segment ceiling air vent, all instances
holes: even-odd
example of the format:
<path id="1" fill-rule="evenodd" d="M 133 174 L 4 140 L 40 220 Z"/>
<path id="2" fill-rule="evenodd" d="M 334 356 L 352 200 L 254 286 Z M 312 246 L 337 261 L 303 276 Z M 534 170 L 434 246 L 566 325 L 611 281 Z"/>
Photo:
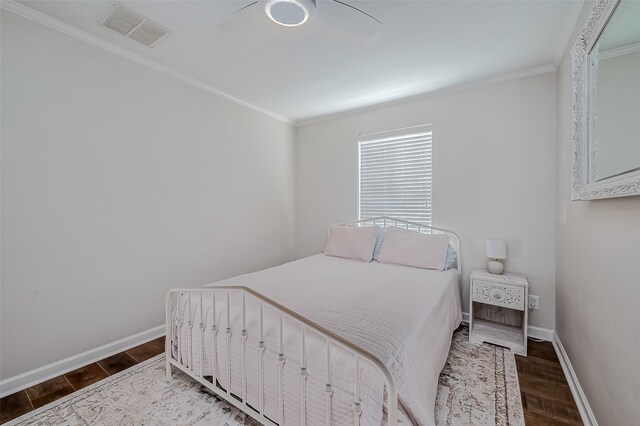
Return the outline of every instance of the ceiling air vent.
<path id="1" fill-rule="evenodd" d="M 159 24 L 117 3 L 111 12 L 100 24 L 148 47 L 153 47 L 162 39 L 171 34 L 170 31 Z"/>

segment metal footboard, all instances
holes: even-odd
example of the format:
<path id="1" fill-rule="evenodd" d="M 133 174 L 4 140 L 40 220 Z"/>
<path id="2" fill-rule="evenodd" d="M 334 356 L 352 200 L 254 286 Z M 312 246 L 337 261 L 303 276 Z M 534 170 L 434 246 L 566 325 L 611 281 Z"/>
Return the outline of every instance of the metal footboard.
<path id="1" fill-rule="evenodd" d="M 384 379 L 387 402 L 387 419 L 390 426 L 397 425 L 397 392 L 395 383 L 390 371 L 377 357 L 304 317 L 257 292 L 249 288 L 240 286 L 221 286 L 195 289 L 171 289 L 166 296 L 166 368 L 167 380 L 171 379 L 172 367 L 176 367 L 234 406 L 266 425 L 283 425 L 285 384 L 283 375 L 286 358 L 282 323 L 285 318 L 300 326 L 300 383 L 299 387 L 301 420 L 299 424 L 304 425 L 306 420 L 307 400 L 307 378 L 309 374 L 307 367 L 307 333 L 312 332 L 325 340 L 325 364 L 322 391 L 325 396 L 325 425 L 331 425 L 334 387 L 331 372 L 331 360 L 333 348 L 338 348 L 354 356 L 354 381 L 351 404 L 354 425 L 359 425 L 363 409 L 361 398 L 360 363 L 369 363 L 381 373 Z M 268 417 L 265 412 L 265 359 L 264 312 L 267 307 L 279 317 L 278 346 L 278 411 L 276 420 Z M 246 355 L 248 335 L 247 321 L 248 298 L 256 299 L 259 309 L 258 344 L 260 360 L 258 377 L 251 377 L 247 374 Z M 241 395 L 234 395 L 231 390 L 232 367 L 230 357 L 230 342 L 233 332 L 241 335 L 242 351 L 240 374 L 241 380 Z M 233 330 L 230 296 L 238 293 L 242 296 L 241 330 Z M 211 331 L 211 382 L 204 374 L 205 331 Z M 247 401 L 247 383 L 259 386 L 259 401 L 256 408 Z M 219 365 L 217 357 L 219 333 L 226 339 L 226 365 Z M 216 301 L 226 301 L 226 322 L 220 324 L 216 322 Z M 185 326 L 188 330 L 187 354 L 182 353 L 181 338 Z M 199 353 L 193 354 L 193 339 L 200 339 Z M 187 319 L 178 302 L 182 299 L 187 306 L 188 312 Z M 212 300 L 212 308 L 203 313 L 203 302 Z M 200 304 L 200 314 L 197 319 L 191 305 Z M 199 368 L 194 370 L 194 357 L 199 357 Z M 217 370 L 222 377 L 216 377 Z"/>

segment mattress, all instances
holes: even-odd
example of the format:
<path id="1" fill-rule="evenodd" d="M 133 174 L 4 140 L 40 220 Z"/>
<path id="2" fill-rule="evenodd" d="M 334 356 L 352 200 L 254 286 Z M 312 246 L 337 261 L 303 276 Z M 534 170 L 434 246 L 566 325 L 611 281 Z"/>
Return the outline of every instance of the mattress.
<path id="1" fill-rule="evenodd" d="M 452 334 L 462 320 L 458 270 L 437 271 L 374 262 L 368 263 L 319 254 L 272 268 L 213 283 L 207 286 L 235 285 L 249 287 L 320 325 L 378 357 L 390 370 L 395 381 L 403 424 L 433 425 L 438 378 L 447 358 Z M 215 376 L 221 386 L 237 395 L 242 395 L 241 372 L 243 351 L 242 322 L 242 295 L 237 293 L 230 295 L 230 309 L 227 313 L 225 293 L 217 294 L 215 302 L 215 320 L 219 332 L 213 334 L 213 301 L 210 295 L 202 299 L 202 318 L 206 325 L 203 334 L 198 327 L 201 313 L 199 294 L 193 293 L 190 301 L 186 294 L 179 298 L 180 315 L 187 325 L 190 313 L 196 325 L 190 330 L 186 325 L 174 331 L 179 337 L 182 362 L 198 373 Z M 284 425 L 302 425 L 301 380 L 301 328 L 293 322 L 284 320 L 283 344 L 286 360 L 284 367 Z M 325 403 L 326 341 L 320 336 L 307 331 L 305 352 L 308 375 L 304 381 L 306 392 L 305 422 L 310 425 L 325 424 Z M 334 387 L 331 423 L 336 425 L 353 424 L 352 410 L 355 358 L 351 355 L 332 346 L 331 365 L 331 381 Z M 264 312 L 263 339 L 266 343 L 264 393 L 265 414 L 277 423 L 279 416 L 278 366 L 279 340 L 279 314 L 266 306 Z M 257 408 L 260 403 L 259 374 L 260 356 L 259 302 L 248 296 L 246 302 L 246 366 L 248 403 Z M 363 410 L 360 420 L 363 425 L 379 425 L 385 422 L 384 380 L 379 372 L 366 362 L 361 362 L 358 372 Z M 233 331 L 228 341 L 225 332 L 228 320 Z M 212 356 L 214 338 L 217 346 L 215 361 Z M 228 363 L 232 365 L 230 378 L 227 372 Z M 174 357 L 179 352 L 174 345 Z"/>

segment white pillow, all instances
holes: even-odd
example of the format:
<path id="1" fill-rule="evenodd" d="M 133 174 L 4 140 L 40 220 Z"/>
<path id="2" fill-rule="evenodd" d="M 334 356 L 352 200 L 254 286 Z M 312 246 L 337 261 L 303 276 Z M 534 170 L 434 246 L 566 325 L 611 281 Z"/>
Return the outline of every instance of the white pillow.
<path id="1" fill-rule="evenodd" d="M 444 234 L 424 234 L 395 227 L 389 227 L 386 232 L 384 240 L 379 254 L 377 258 L 380 263 L 386 263 L 406 265 L 426 269 L 444 270 L 445 263 L 449 242 L 449 237 Z"/>
<path id="2" fill-rule="evenodd" d="M 367 262 L 371 261 L 373 256 L 373 252 L 379 233 L 379 226 L 357 227 L 348 227 L 340 225 L 335 225 L 330 228 L 328 240 L 323 254 L 331 256 L 361 260 Z"/>

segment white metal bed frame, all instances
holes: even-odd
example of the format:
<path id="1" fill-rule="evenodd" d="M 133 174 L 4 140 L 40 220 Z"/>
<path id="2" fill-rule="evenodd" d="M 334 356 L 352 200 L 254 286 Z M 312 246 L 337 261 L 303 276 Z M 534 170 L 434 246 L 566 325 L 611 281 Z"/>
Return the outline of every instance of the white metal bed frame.
<path id="1" fill-rule="evenodd" d="M 283 425 L 284 411 L 284 385 L 283 374 L 286 357 L 283 341 L 283 319 L 287 318 L 300 326 L 301 334 L 300 400 L 301 426 L 306 422 L 306 380 L 309 374 L 306 367 L 306 333 L 310 331 L 326 340 L 326 361 L 324 383 L 326 426 L 331 424 L 333 386 L 331 380 L 331 354 L 333 345 L 354 356 L 354 383 L 352 408 L 354 425 L 358 426 L 363 409 L 360 398 L 360 362 L 368 362 L 378 370 L 384 378 L 387 398 L 387 418 L 389 426 L 397 426 L 398 401 L 396 385 L 388 367 L 375 356 L 323 327 L 248 287 L 238 286 L 218 286 L 207 288 L 173 288 L 166 295 L 166 337 L 165 348 L 167 381 L 171 380 L 173 366 L 197 381 L 223 399 L 265 425 Z M 277 422 L 265 415 L 264 379 L 265 375 L 264 353 L 266 348 L 264 337 L 264 308 L 267 306 L 279 314 L 278 383 L 279 396 Z M 254 407 L 247 403 L 246 351 L 248 334 L 246 321 L 247 315 L 247 297 L 259 300 L 259 338 L 258 347 L 260 354 L 259 378 L 254 378 L 259 384 L 259 407 Z M 241 376 L 241 396 L 231 393 L 231 377 L 230 344 L 232 333 L 230 296 L 233 292 L 242 294 L 242 328 L 239 332 L 242 340 Z M 340 224 L 344 226 L 394 226 L 429 234 L 447 234 L 457 254 L 457 270 L 462 271 L 460 240 L 456 234 L 448 230 L 388 217 L 379 217 Z M 225 374 L 219 369 L 221 377 L 215 376 L 219 366 L 217 359 L 217 336 L 219 330 L 224 330 L 227 341 L 227 350 Z M 212 334 L 212 377 L 210 382 L 204 375 L 203 367 L 205 334 L 209 329 Z M 215 307 L 216 295 L 226 296 L 226 327 L 216 322 Z M 211 318 L 200 309 L 200 318 L 193 318 L 192 301 L 201 305 L 206 299 L 212 300 Z M 193 338 L 200 338 L 199 371 L 193 371 Z M 188 323 L 184 324 L 178 301 L 180 296 L 188 298 Z M 184 326 L 189 327 L 188 338 L 188 353 L 182 355 L 180 337 Z M 173 326 L 176 330 L 177 358 L 172 353 Z M 188 367 L 180 359 L 189 359 Z M 194 335 L 193 327 L 201 330 Z"/>

